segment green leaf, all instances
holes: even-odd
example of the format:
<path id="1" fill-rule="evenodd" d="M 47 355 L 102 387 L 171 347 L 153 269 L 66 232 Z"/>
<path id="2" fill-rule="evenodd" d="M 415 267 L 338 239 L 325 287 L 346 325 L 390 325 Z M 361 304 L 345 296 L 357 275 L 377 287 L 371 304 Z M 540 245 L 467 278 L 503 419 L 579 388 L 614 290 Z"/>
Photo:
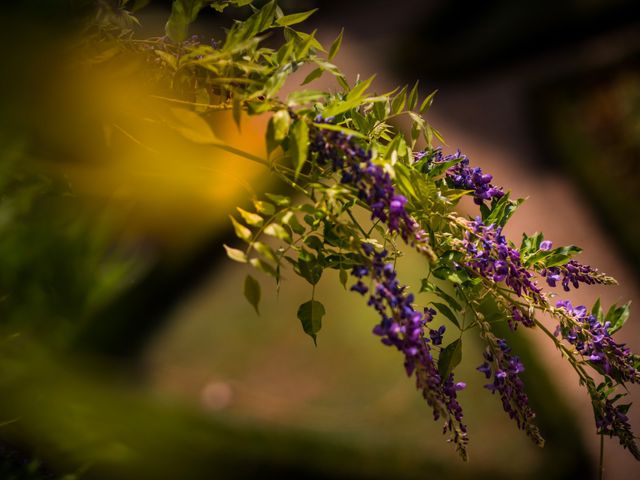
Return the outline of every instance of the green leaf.
<path id="1" fill-rule="evenodd" d="M 268 263 L 263 261 L 258 258 L 252 258 L 249 262 L 252 266 L 273 277 L 278 278 L 277 271 Z"/>
<path id="2" fill-rule="evenodd" d="M 497 200 L 494 199 L 488 215 L 483 220 L 486 225 L 495 224 L 504 226 L 510 217 L 514 214 L 517 209 L 524 201 L 524 199 L 511 200 L 509 197 L 509 193 L 507 193 Z"/>
<path id="3" fill-rule="evenodd" d="M 265 193 L 265 196 L 268 198 L 277 205 L 280 206 L 287 206 L 291 203 L 291 199 L 287 196 L 269 193 Z"/>
<path id="4" fill-rule="evenodd" d="M 605 322 L 611 322 L 611 325 L 608 331 L 612 334 L 621 329 L 624 325 L 628 319 L 630 315 L 630 302 L 624 305 L 620 306 L 612 305 L 607 313 L 605 317 Z"/>
<path id="5" fill-rule="evenodd" d="M 445 316 L 460 330 L 460 326 L 458 320 L 456 316 L 447 305 L 440 303 L 435 302 L 431 302 L 437 309 L 437 310 Z"/>
<path id="6" fill-rule="evenodd" d="M 254 200 L 253 203 L 257 211 L 260 213 L 270 216 L 274 214 L 276 210 L 274 205 L 266 201 Z"/>
<path id="7" fill-rule="evenodd" d="M 317 67 L 317 68 L 311 71 L 305 78 L 301 84 L 301 85 L 305 85 L 320 77 L 324 71 L 324 69 L 320 67 Z"/>
<path id="8" fill-rule="evenodd" d="M 342 42 L 344 30 L 344 28 L 341 30 L 339 34 L 332 44 L 331 44 L 328 56 L 328 60 L 330 61 L 335 57 L 339 50 Z"/>
<path id="9" fill-rule="evenodd" d="M 346 289 L 346 285 L 348 280 L 348 274 L 346 270 L 342 268 L 341 268 L 339 272 L 339 280 L 344 289 Z"/>
<path id="10" fill-rule="evenodd" d="M 396 114 L 400 113 L 404 107 L 406 102 L 406 98 L 407 86 L 404 86 L 400 92 L 393 100 L 391 106 L 391 113 Z"/>
<path id="11" fill-rule="evenodd" d="M 278 238 L 287 242 L 292 241 L 289 232 L 281 225 L 277 223 L 272 223 L 263 229 L 265 234 Z"/>
<path id="12" fill-rule="evenodd" d="M 287 15 L 277 19 L 275 23 L 280 26 L 288 26 L 300 23 L 304 21 L 308 18 L 319 9 L 316 8 L 311 10 L 304 12 Z"/>
<path id="13" fill-rule="evenodd" d="M 295 233 L 301 235 L 305 232 L 306 229 L 299 222 L 295 214 L 291 209 L 282 216 L 280 221 L 282 225 L 288 225 L 291 230 Z"/>
<path id="14" fill-rule="evenodd" d="M 296 120 L 291 127 L 290 138 L 291 139 L 290 148 L 292 160 L 295 170 L 295 179 L 298 176 L 307 159 L 309 140 L 309 128 L 306 122 L 302 120 Z"/>
<path id="15" fill-rule="evenodd" d="M 357 84 L 347 95 L 347 100 L 358 99 L 362 97 L 373 81 L 377 75 L 372 75 L 371 77 Z"/>
<path id="16" fill-rule="evenodd" d="M 248 225 L 258 227 L 262 226 L 264 221 L 262 217 L 258 214 L 249 212 L 239 207 L 236 208 L 244 220 Z"/>
<path id="17" fill-rule="evenodd" d="M 252 243 L 252 248 L 256 251 L 261 254 L 266 258 L 274 262 L 277 262 L 277 259 L 275 253 L 271 247 L 261 242 L 256 241 Z"/>
<path id="18" fill-rule="evenodd" d="M 435 285 L 430 283 L 427 279 L 422 279 L 421 284 L 420 292 L 430 292 L 435 294 L 447 302 L 450 307 L 458 311 L 462 310 L 461 306 L 452 296 L 448 294 L 439 287 Z"/>
<path id="19" fill-rule="evenodd" d="M 601 305 L 601 301 L 600 298 L 598 298 L 592 308 L 591 312 L 592 316 L 593 314 L 599 322 L 604 323 L 604 313 Z"/>
<path id="20" fill-rule="evenodd" d="M 411 91 L 410 92 L 407 102 L 407 109 L 409 110 L 413 110 L 417 103 L 418 97 L 418 87 L 419 81 L 416 81 Z"/>
<path id="21" fill-rule="evenodd" d="M 311 255 L 309 259 L 299 258 L 296 265 L 298 273 L 306 280 L 312 285 L 316 285 L 320 280 L 323 272 L 323 268 L 316 257 Z"/>
<path id="22" fill-rule="evenodd" d="M 172 4 L 171 14 L 165 26 L 165 32 L 170 39 L 175 42 L 182 42 L 187 38 L 189 25 L 195 20 L 199 12 L 207 3 L 205 0 L 174 0 Z"/>
<path id="23" fill-rule="evenodd" d="M 350 129 L 346 127 L 339 125 L 324 123 L 313 123 L 313 126 L 322 129 L 330 130 L 339 132 L 364 139 L 368 138 L 361 133 L 355 130 Z"/>
<path id="24" fill-rule="evenodd" d="M 322 322 L 322 318 L 325 314 L 325 309 L 322 303 L 312 300 L 300 305 L 297 313 L 297 317 L 301 322 L 304 332 L 308 334 L 313 340 L 315 345 L 317 346 L 316 334 L 321 330 Z"/>
<path id="25" fill-rule="evenodd" d="M 438 91 L 439 90 L 434 90 L 432 93 L 427 96 L 421 105 L 419 111 L 422 114 L 429 110 L 433 102 L 435 96 Z"/>
<path id="26" fill-rule="evenodd" d="M 320 91 L 308 90 L 303 90 L 301 91 L 291 92 L 287 98 L 287 105 L 291 106 L 302 105 L 316 101 L 318 101 L 328 96 L 328 94 L 324 92 Z"/>
<path id="27" fill-rule="evenodd" d="M 259 282 L 255 278 L 248 274 L 245 279 L 244 286 L 244 296 L 253 307 L 258 315 L 260 314 L 259 309 L 259 304 L 261 296 L 261 290 Z"/>
<path id="28" fill-rule="evenodd" d="M 279 110 L 273 114 L 269 121 L 267 128 L 267 145 L 268 153 L 271 153 L 288 135 L 291 122 L 291 118 L 289 114 L 286 110 Z"/>
<path id="29" fill-rule="evenodd" d="M 347 82 L 346 78 L 342 75 L 336 75 L 336 80 L 345 91 L 350 89 L 349 83 Z"/>
<path id="30" fill-rule="evenodd" d="M 241 224 L 232 216 L 230 216 L 237 237 L 247 242 L 250 242 L 252 235 L 251 230 L 245 226 Z"/>
<path id="31" fill-rule="evenodd" d="M 432 272 L 435 277 L 443 280 L 447 280 L 457 284 L 461 284 L 468 280 L 469 276 L 466 270 L 462 269 L 454 271 L 450 268 L 446 266 L 440 266 L 442 267 L 435 268 Z"/>
<path id="32" fill-rule="evenodd" d="M 290 60 L 294 50 L 295 46 L 294 38 L 282 45 L 276 55 L 276 60 L 279 65 L 282 65 Z"/>
<path id="33" fill-rule="evenodd" d="M 458 339 L 453 342 L 441 350 L 438 361 L 438 370 L 443 380 L 446 379 L 456 366 L 459 365 L 462 359 L 462 343 L 460 339 Z"/>
<path id="34" fill-rule="evenodd" d="M 246 263 L 247 259 L 246 255 L 243 251 L 238 249 L 232 248 L 226 245 L 223 245 L 226 251 L 228 257 L 233 260 L 242 263 Z"/>

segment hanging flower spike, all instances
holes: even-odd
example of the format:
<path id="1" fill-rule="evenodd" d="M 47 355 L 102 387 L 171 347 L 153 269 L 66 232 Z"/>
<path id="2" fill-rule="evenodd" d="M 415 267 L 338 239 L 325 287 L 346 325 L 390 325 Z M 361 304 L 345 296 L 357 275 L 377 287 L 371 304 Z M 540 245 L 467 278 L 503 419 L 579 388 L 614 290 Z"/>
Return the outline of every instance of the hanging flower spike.
<path id="1" fill-rule="evenodd" d="M 376 252 L 370 244 L 364 243 L 363 250 L 370 263 L 352 268 L 352 275 L 358 279 L 350 289 L 364 295 L 370 290 L 361 279 L 368 276 L 373 283 L 367 305 L 375 308 L 382 320 L 373 328 L 373 333 L 381 338 L 383 344 L 394 347 L 403 353 L 405 370 L 408 376 L 415 375 L 417 388 L 421 391 L 427 403 L 433 410 L 434 420 L 445 418 L 444 433 L 449 433 L 450 439 L 455 444 L 462 457 L 466 459 L 466 446 L 468 442 L 467 427 L 462 423 L 463 411 L 457 400 L 457 392 L 467 386 L 462 382 L 456 383 L 452 373 L 443 379 L 438 370 L 437 364 L 433 356 L 433 346 L 441 345 L 445 326 L 433 330 L 428 326 L 437 311 L 427 308 L 422 312 L 416 311 L 413 306 L 414 296 L 407 292 L 407 287 L 398 283 L 397 274 L 392 263 L 385 263 L 387 251 Z"/>
<path id="2" fill-rule="evenodd" d="M 511 355 L 511 350 L 504 339 L 495 338 L 490 334 L 484 338 L 488 341 L 488 346 L 483 354 L 485 362 L 477 368 L 488 379 L 493 377 L 493 382 L 484 386 L 493 393 L 498 393 L 501 397 L 503 408 L 510 418 L 515 420 L 518 427 L 524 431 L 538 446 L 544 446 L 544 441 L 537 427 L 533 422 L 535 415 L 528 403 L 528 397 L 524 391 L 524 384 L 518 375 L 524 371 L 524 367 L 517 356 Z"/>
<path id="3" fill-rule="evenodd" d="M 609 332 L 609 321 L 602 324 L 598 321 L 595 315 L 589 314 L 584 306 L 573 307 L 570 301 L 559 301 L 556 306 L 563 314 L 564 321 L 558 325 L 557 334 L 576 347 L 576 349 L 585 360 L 618 382 L 640 383 L 640 373 L 635 367 L 635 361 L 630 349 L 623 344 L 617 344 Z"/>

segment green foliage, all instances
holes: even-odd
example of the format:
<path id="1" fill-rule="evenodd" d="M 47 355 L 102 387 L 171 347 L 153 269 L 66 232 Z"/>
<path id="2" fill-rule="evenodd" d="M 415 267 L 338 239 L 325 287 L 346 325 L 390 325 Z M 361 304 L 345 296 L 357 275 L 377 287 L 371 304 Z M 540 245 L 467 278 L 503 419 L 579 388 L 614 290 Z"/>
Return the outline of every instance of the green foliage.
<path id="1" fill-rule="evenodd" d="M 260 285 L 256 279 L 250 275 L 247 275 L 245 279 L 244 289 L 244 293 L 245 297 L 249 303 L 253 306 L 257 314 L 259 314 L 259 304 L 261 296 L 261 290 Z"/>
<path id="2" fill-rule="evenodd" d="M 442 378 L 447 378 L 454 368 L 459 365 L 462 360 L 462 343 L 461 339 L 457 339 L 441 350 L 438 362 L 438 369 Z"/>
<path id="3" fill-rule="evenodd" d="M 317 338 L 316 334 L 320 331 L 322 324 L 322 318 L 325 314 L 325 308 L 321 302 L 313 300 L 311 300 L 300 305 L 297 314 L 297 316 L 301 323 L 304 331 L 306 333 L 311 337 L 317 346 Z"/>

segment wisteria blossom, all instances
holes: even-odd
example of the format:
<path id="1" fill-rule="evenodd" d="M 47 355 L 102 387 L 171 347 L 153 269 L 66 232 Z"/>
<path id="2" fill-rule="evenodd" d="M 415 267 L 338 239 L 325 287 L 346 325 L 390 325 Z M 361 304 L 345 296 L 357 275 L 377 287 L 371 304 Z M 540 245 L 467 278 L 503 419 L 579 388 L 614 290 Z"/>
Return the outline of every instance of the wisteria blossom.
<path id="1" fill-rule="evenodd" d="M 362 279 L 367 277 L 372 283 L 368 304 L 376 310 L 382 320 L 373 328 L 373 333 L 381 338 L 383 344 L 394 347 L 404 354 L 404 364 L 408 376 L 415 375 L 417 388 L 421 390 L 428 405 L 432 407 L 434 419 L 445 418 L 445 429 L 462 454 L 466 457 L 467 431 L 466 425 L 462 423 L 463 411 L 457 399 L 457 391 L 466 388 L 463 382 L 455 382 L 453 373 L 449 373 L 444 379 L 439 372 L 434 353 L 442 342 L 445 327 L 441 326 L 435 329 L 428 327 L 437 311 L 426 307 L 421 313 L 413 307 L 414 296 L 407 292 L 407 287 L 399 283 L 393 263 L 387 261 L 387 251 L 376 252 L 371 245 L 363 243 L 363 251 L 368 260 L 368 264 L 354 267 L 351 274 L 359 279 L 351 289 L 364 295 L 370 291 Z M 429 336 L 424 334 L 428 330 Z"/>
<path id="2" fill-rule="evenodd" d="M 528 397 L 524 390 L 524 385 L 519 375 L 524 371 L 524 367 L 519 358 L 511 353 L 511 349 L 504 339 L 488 336 L 488 345 L 484 353 L 484 363 L 477 368 L 488 379 L 492 378 L 493 382 L 484 386 L 493 393 L 498 393 L 502 401 L 503 408 L 516 423 L 520 429 L 524 430 L 537 444 L 543 446 L 544 442 L 537 427 L 533 422 L 535 415 L 529 405 Z"/>

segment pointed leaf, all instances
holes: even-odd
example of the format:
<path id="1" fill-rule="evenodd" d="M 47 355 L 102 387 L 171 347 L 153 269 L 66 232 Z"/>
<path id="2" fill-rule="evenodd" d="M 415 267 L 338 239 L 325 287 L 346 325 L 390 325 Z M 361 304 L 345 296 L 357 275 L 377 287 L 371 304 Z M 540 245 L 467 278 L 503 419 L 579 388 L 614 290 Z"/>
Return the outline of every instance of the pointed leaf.
<path id="1" fill-rule="evenodd" d="M 228 257 L 233 260 L 242 263 L 246 263 L 247 259 L 246 255 L 244 251 L 238 249 L 232 248 L 226 245 L 223 245 L 226 251 Z"/>
<path id="2" fill-rule="evenodd" d="M 414 110 L 412 109 L 416 106 L 418 99 L 418 87 L 419 81 L 416 81 L 411 91 L 410 92 L 407 102 L 407 109 L 410 110 Z"/>
<path id="3" fill-rule="evenodd" d="M 445 316 L 460 330 L 460 326 L 458 320 L 456 316 L 448 306 L 444 304 L 435 302 L 431 303 L 436 307 L 439 312 Z"/>
<path id="4" fill-rule="evenodd" d="M 274 205 L 268 202 L 264 201 L 254 200 L 254 203 L 253 201 L 255 207 L 258 212 L 270 216 L 274 214 L 276 210 Z"/>
<path id="5" fill-rule="evenodd" d="M 247 242 L 250 242 L 252 234 L 251 230 L 245 226 L 239 223 L 234 217 L 230 216 L 235 232 L 237 237 Z"/>
<path id="6" fill-rule="evenodd" d="M 272 223 L 263 229 L 265 234 L 275 237 L 288 242 L 291 240 L 289 233 L 285 230 L 283 226 L 277 223 Z"/>
<path id="7" fill-rule="evenodd" d="M 288 26 L 300 23 L 305 20 L 318 10 L 317 8 L 304 12 L 287 15 L 280 18 L 276 20 L 275 24 L 282 26 Z"/>
<path id="8" fill-rule="evenodd" d="M 296 120 L 291 128 L 291 140 L 290 147 L 292 159 L 292 162 L 295 168 L 295 178 L 298 176 L 307 159 L 309 140 L 309 128 L 305 121 L 300 120 Z"/>
<path id="9" fill-rule="evenodd" d="M 262 217 L 258 214 L 249 212 L 239 207 L 236 208 L 244 220 L 248 225 L 258 227 L 262 226 L 264 221 Z"/>
<path id="10" fill-rule="evenodd" d="M 344 27 L 340 32 L 338 36 L 331 45 L 330 48 L 328 56 L 328 60 L 330 61 L 335 57 L 339 50 L 342 42 L 344 30 Z"/>
<path id="11" fill-rule="evenodd" d="M 456 340 L 441 350 L 438 362 L 438 370 L 443 380 L 446 379 L 453 370 L 462 360 L 462 344 L 460 339 L 456 339 Z"/>
<path id="12" fill-rule="evenodd" d="M 305 78 L 301 84 L 301 85 L 305 85 L 320 77 L 324 71 L 324 69 L 320 67 L 317 67 L 317 68 L 311 71 Z"/>
<path id="13" fill-rule="evenodd" d="M 419 111 L 421 114 L 426 112 L 431 106 L 433 102 L 435 96 L 438 91 L 439 90 L 434 90 L 432 93 L 427 96 L 421 105 Z"/>
<path id="14" fill-rule="evenodd" d="M 297 317 L 301 322 L 304 332 L 310 335 L 317 346 L 316 335 L 321 329 L 322 323 L 322 318 L 325 314 L 325 309 L 322 303 L 312 300 L 300 305 L 297 313 Z"/>
<path id="15" fill-rule="evenodd" d="M 268 198 L 277 205 L 280 206 L 287 206 L 291 203 L 291 199 L 287 196 L 269 193 L 265 193 L 266 197 Z"/>
<path id="16" fill-rule="evenodd" d="M 259 304 L 261 296 L 261 290 L 259 282 L 255 278 L 248 274 L 245 279 L 244 286 L 244 296 L 253 307 L 258 315 L 260 314 L 259 309 Z"/>

